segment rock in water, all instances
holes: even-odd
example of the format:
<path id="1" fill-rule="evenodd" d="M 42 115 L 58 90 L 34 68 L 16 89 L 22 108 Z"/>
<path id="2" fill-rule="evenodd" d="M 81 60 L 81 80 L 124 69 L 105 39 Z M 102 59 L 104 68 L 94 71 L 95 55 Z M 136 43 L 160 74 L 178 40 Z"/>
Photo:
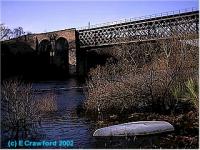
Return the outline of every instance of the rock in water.
<path id="1" fill-rule="evenodd" d="M 144 135 L 153 134 L 166 132 L 173 131 L 174 131 L 174 127 L 169 123 L 164 121 L 140 121 L 136 122 L 132 122 L 116 125 L 111 126 L 98 129 L 94 132 L 93 136 L 127 136 Z"/>

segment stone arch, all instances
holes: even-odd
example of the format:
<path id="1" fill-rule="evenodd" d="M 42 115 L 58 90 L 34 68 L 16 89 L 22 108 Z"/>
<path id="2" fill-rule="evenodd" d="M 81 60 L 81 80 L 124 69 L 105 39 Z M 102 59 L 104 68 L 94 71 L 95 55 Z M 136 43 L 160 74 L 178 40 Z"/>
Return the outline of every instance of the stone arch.
<path id="1" fill-rule="evenodd" d="M 63 37 L 59 37 L 56 41 L 56 46 L 55 55 L 62 55 L 63 53 L 67 53 L 69 48 L 69 45 L 67 39 L 66 39 Z"/>
<path id="2" fill-rule="evenodd" d="M 51 48 L 51 44 L 49 40 L 45 39 L 41 40 L 41 42 L 39 43 L 39 47 L 38 50 L 39 48 L 39 53 L 48 52 L 50 52 L 52 47 Z"/>
<path id="3" fill-rule="evenodd" d="M 68 71 L 69 67 L 69 44 L 66 38 L 62 37 L 61 37 L 57 38 L 57 39 L 55 43 L 55 46 L 54 61 L 57 66 L 60 67 L 65 70 Z"/>
<path id="4" fill-rule="evenodd" d="M 39 44 L 38 49 L 38 53 L 43 63 L 44 62 L 45 64 L 49 64 L 50 62 L 50 52 L 52 48 L 50 41 L 46 39 L 43 39 Z"/>

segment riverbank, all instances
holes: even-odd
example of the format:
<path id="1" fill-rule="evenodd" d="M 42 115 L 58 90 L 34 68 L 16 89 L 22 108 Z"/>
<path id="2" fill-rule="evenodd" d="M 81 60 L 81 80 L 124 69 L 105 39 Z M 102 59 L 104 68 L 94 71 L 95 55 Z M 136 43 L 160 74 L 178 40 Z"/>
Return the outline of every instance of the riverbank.
<path id="1" fill-rule="evenodd" d="M 173 125 L 175 129 L 175 131 L 170 133 L 162 134 L 158 134 L 154 136 L 160 136 L 157 140 L 157 145 L 143 145 L 142 144 L 140 148 L 152 148 L 156 146 L 156 148 L 173 148 L 177 149 L 182 148 L 187 149 L 194 148 L 194 149 L 199 147 L 199 119 L 198 112 L 194 110 L 186 113 L 178 114 L 171 114 L 166 115 L 155 113 L 139 113 L 125 114 L 122 116 L 115 115 L 111 115 L 106 118 L 101 118 L 97 116 L 96 117 L 92 116 L 88 116 L 88 117 L 93 119 L 94 122 L 96 122 L 95 128 L 98 129 L 104 127 L 125 123 L 136 121 L 166 121 Z M 142 136 L 137 136 L 138 139 L 142 138 Z M 153 138 L 151 137 L 153 136 L 149 135 L 149 139 Z M 134 137 L 129 137 L 129 139 L 132 139 L 136 137 Z"/>
<path id="2" fill-rule="evenodd" d="M 86 100 L 84 103 L 85 114 L 96 119 L 98 122 L 98 127 L 102 127 L 127 122 L 138 121 L 155 120 L 166 121 L 175 126 L 175 132 L 161 138 L 161 143 L 160 147 L 165 148 L 198 148 L 198 112 L 199 108 L 198 83 L 198 46 L 194 46 L 186 43 L 182 43 L 176 38 L 172 38 L 172 39 L 147 43 L 124 45 L 116 46 L 108 52 L 114 58 L 110 58 L 104 66 L 98 66 L 95 68 L 90 70 L 88 77 L 86 93 Z"/>

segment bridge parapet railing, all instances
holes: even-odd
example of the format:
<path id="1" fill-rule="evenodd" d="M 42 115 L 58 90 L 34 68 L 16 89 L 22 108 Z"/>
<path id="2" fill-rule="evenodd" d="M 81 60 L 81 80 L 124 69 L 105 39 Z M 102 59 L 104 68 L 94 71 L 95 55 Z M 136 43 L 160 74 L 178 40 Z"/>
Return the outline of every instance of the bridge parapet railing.
<path id="1" fill-rule="evenodd" d="M 117 21 L 109 22 L 98 24 L 86 26 L 77 28 L 77 30 L 85 30 L 95 28 L 106 26 L 108 26 L 118 24 L 130 22 L 142 20 L 149 19 L 151 19 L 159 17 L 163 17 L 168 16 L 175 15 L 183 13 L 193 12 L 194 11 L 198 11 L 198 8 L 194 7 L 193 8 L 189 8 L 178 10 L 170 11 L 159 13 L 148 15 L 137 17 L 132 18 L 128 19 L 122 19 Z"/>

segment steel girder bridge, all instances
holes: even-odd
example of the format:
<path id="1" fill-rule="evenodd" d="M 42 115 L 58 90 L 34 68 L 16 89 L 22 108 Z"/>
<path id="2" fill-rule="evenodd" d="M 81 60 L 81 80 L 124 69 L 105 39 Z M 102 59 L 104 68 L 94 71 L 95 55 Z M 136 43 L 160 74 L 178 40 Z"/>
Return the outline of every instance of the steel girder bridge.
<path id="1" fill-rule="evenodd" d="M 132 19 L 119 22 L 115 22 L 104 24 L 83 28 L 78 30 L 79 34 L 80 48 L 93 48 L 118 44 L 124 43 L 128 43 L 142 41 L 146 41 L 162 39 L 167 39 L 174 36 L 179 37 L 186 36 L 192 39 L 198 39 L 199 29 L 199 10 L 195 9 L 190 9 L 192 10 L 175 11 L 158 14 L 147 16 Z"/>

